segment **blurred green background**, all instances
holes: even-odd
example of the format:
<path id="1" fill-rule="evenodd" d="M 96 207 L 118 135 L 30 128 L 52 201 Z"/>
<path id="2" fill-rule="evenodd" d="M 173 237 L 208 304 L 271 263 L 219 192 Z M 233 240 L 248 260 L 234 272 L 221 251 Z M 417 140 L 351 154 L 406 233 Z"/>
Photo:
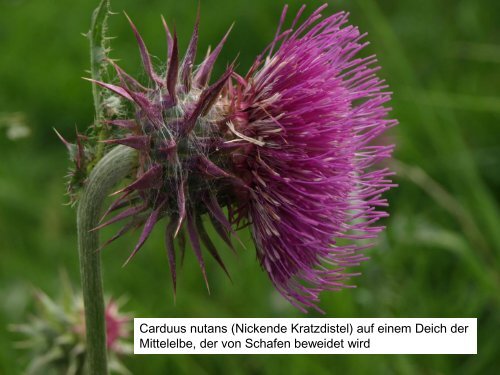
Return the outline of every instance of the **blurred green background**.
<path id="1" fill-rule="evenodd" d="M 362 267 L 363 275 L 355 280 L 359 289 L 323 294 L 321 306 L 332 317 L 478 317 L 478 355 L 472 356 L 378 356 L 133 356 L 123 361 L 134 374 L 329 374 L 333 373 L 428 374 L 496 374 L 500 366 L 500 217 L 498 207 L 500 192 L 500 1 L 455 0 L 387 1 L 363 0 L 358 1 L 332 1 L 325 14 L 348 9 L 351 21 L 369 34 L 370 46 L 364 53 L 376 53 L 383 68 L 380 74 L 386 79 L 394 92 L 392 115 L 401 123 L 389 136 L 397 145 L 394 166 L 399 187 L 388 194 L 391 216 L 385 223 L 388 228 Z M 23 321 L 33 306 L 31 291 L 35 285 L 54 297 L 60 288 L 59 269 L 66 269 L 76 286 L 79 280 L 76 247 L 75 210 L 66 205 L 64 178 L 68 165 L 66 151 L 52 131 L 53 127 L 72 140 L 75 126 L 83 130 L 93 119 L 91 86 L 80 78 L 88 67 L 88 44 L 79 33 L 87 31 L 94 1 L 0 0 L 0 374 L 18 374 L 26 366 L 26 356 L 11 345 L 19 337 L 6 329 L 8 324 Z M 208 296 L 195 258 L 189 251 L 179 277 L 178 302 L 174 305 L 161 231 L 157 231 L 127 268 L 121 268 L 138 234 L 123 237 L 103 252 L 105 290 L 109 295 L 130 297 L 125 309 L 140 317 L 303 317 L 279 297 L 256 262 L 253 248 L 240 249 L 238 257 L 221 248 L 234 281 L 230 282 L 211 259 L 207 262 L 212 294 Z M 272 38 L 284 1 L 202 0 L 201 5 L 200 51 L 218 42 L 233 21 L 237 21 L 217 65 L 218 73 L 239 53 L 239 71 L 243 73 Z M 110 19 L 110 34 L 119 38 L 113 41 L 112 57 L 121 59 L 121 65 L 134 75 L 142 75 L 135 40 L 121 11 L 126 10 L 139 27 L 153 55 L 164 57 L 164 37 L 159 15 L 176 24 L 182 49 L 186 47 L 194 21 L 197 2 L 166 0 L 142 1 L 124 0 L 112 2 L 113 10 L 120 13 Z M 291 13 L 297 11 L 302 2 L 290 1 Z M 308 1 L 310 11 L 325 1 Z"/>

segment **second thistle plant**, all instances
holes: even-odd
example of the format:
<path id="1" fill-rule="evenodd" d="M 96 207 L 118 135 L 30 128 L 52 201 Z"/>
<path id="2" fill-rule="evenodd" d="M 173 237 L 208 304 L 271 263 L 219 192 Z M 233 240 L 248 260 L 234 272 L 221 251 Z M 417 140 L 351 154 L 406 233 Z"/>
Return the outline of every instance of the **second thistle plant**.
<path id="1" fill-rule="evenodd" d="M 26 374 L 31 375 L 61 374 L 74 375 L 84 374 L 86 351 L 86 341 L 83 300 L 81 294 L 74 291 L 66 278 L 62 278 L 62 291 L 57 299 L 52 299 L 42 291 L 35 291 L 36 310 L 30 317 L 28 322 L 11 326 L 11 330 L 23 335 L 22 341 L 16 343 L 16 348 L 29 350 L 30 362 L 26 369 Z M 120 313 L 121 302 L 109 298 L 106 303 L 105 314 L 106 329 L 107 337 L 106 344 L 108 351 L 109 368 L 114 374 L 129 375 L 130 373 L 121 362 L 120 357 L 133 353 L 132 345 L 128 340 L 131 324 L 131 317 L 127 314 Z"/>

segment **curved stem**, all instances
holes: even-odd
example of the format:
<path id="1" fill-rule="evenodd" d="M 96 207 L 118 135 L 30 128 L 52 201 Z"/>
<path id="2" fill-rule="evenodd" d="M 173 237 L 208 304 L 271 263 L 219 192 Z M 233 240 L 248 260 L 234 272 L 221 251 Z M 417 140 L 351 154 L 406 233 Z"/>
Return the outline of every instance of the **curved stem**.
<path id="1" fill-rule="evenodd" d="M 136 150 L 123 146 L 118 146 L 105 155 L 94 168 L 91 173 L 78 205 L 77 218 L 78 243 L 81 279 L 83 293 L 85 312 L 88 373 L 94 375 L 102 375 L 107 374 L 106 339 L 104 305 L 100 258 L 100 254 L 96 251 L 99 247 L 98 231 L 90 231 L 98 225 L 104 201 L 114 186 L 132 171 L 136 163 Z"/>

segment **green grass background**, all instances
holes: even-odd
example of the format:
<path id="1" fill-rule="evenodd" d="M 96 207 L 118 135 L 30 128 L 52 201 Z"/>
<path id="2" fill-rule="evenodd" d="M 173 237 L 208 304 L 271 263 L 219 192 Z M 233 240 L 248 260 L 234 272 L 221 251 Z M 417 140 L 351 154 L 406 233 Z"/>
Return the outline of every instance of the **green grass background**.
<path id="1" fill-rule="evenodd" d="M 367 374 L 494 374 L 500 372 L 500 273 L 500 217 L 498 207 L 500 192 L 500 31 L 499 24 L 500 2 L 492 0 L 331 1 L 326 14 L 345 9 L 351 12 L 351 21 L 368 33 L 371 44 L 366 53 L 376 53 L 383 68 L 381 73 L 394 91 L 392 115 L 401 123 L 389 136 L 398 144 L 395 152 L 398 188 L 388 194 L 391 216 L 377 246 L 369 252 L 371 260 L 362 265 L 363 275 L 355 280 L 359 289 L 323 294 L 321 306 L 332 317 L 478 317 L 478 356 L 429 355 L 353 356 L 134 356 L 124 360 L 134 374 Z M 22 321 L 33 307 L 29 292 L 34 285 L 56 296 L 60 287 L 59 270 L 65 268 L 75 284 L 79 283 L 74 209 L 64 205 L 64 176 L 68 163 L 65 150 L 52 132 L 52 126 L 71 139 L 76 126 L 83 130 L 93 119 L 90 84 L 80 79 L 88 67 L 88 42 L 79 34 L 86 31 L 95 1 L 0 0 L 0 118 L 0 232 L 0 374 L 20 374 L 26 362 L 21 352 L 11 347 L 16 335 L 6 330 L 8 324 Z M 240 249 L 238 257 L 221 248 L 234 280 L 232 284 L 210 259 L 207 268 L 213 294 L 207 295 L 195 258 L 189 251 L 179 277 L 178 302 L 174 305 L 161 231 L 157 230 L 132 263 L 124 269 L 120 268 L 138 234 L 122 238 L 103 252 L 105 290 L 115 296 L 128 295 L 126 309 L 141 317 L 303 317 L 279 297 L 256 262 L 253 248 Z M 202 0 L 201 9 L 200 51 L 217 42 L 234 20 L 236 24 L 217 66 L 218 73 L 239 53 L 239 71 L 246 71 L 252 60 L 271 40 L 284 1 Z M 125 9 L 135 21 L 154 55 L 164 57 L 164 42 L 160 14 L 176 25 L 183 51 L 186 47 L 195 17 L 196 2 L 167 0 L 137 1 L 114 1 L 113 9 L 121 13 L 110 20 L 110 34 L 114 36 L 112 57 L 122 59 L 122 65 L 133 74 L 141 74 L 136 43 L 121 11 Z M 21 112 L 32 136 L 15 141 L 7 138 L 5 125 L 12 125 L 11 114 Z M 297 11 L 302 2 L 290 1 L 291 12 Z M 308 1 L 310 11 L 323 2 Z"/>

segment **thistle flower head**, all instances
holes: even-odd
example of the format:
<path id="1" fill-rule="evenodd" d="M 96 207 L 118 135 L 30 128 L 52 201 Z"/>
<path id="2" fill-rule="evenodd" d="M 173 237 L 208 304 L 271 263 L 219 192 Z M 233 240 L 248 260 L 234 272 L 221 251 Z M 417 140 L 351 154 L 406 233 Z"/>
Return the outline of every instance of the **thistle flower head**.
<path id="1" fill-rule="evenodd" d="M 130 220 L 108 243 L 132 228 L 143 226 L 142 234 L 129 259 L 141 248 L 156 223 L 163 217 L 167 217 L 165 237 L 174 287 L 176 282 L 176 260 L 174 238 L 182 235 L 184 225 L 206 281 L 206 276 L 200 241 L 225 270 L 222 260 L 206 232 L 202 218 L 206 213 L 223 240 L 231 246 L 230 236 L 234 230 L 247 225 L 251 226 L 259 261 L 280 293 L 299 309 L 317 308 L 320 291 L 344 288 L 344 281 L 354 274 L 345 270 L 366 259 L 359 251 L 368 246 L 358 241 L 374 238 L 383 228 L 375 223 L 387 214 L 379 208 L 388 205 L 380 195 L 392 186 L 387 169 L 375 169 L 374 164 L 391 155 L 392 146 L 375 145 L 372 141 L 397 122 L 386 119 L 390 95 L 384 82 L 376 76 L 376 57 L 356 57 L 366 44 L 357 28 L 347 24 L 347 14 L 342 12 L 326 18 L 320 16 L 324 6 L 314 12 L 299 26 L 298 21 L 306 7 L 301 8 L 289 29 L 281 31 L 286 15 L 285 6 L 275 39 L 256 60 L 245 76 L 238 75 L 231 66 L 216 82 L 209 85 L 210 73 L 227 35 L 197 68 L 193 70 L 198 34 L 198 19 L 185 56 L 180 61 L 175 31 L 173 37 L 164 21 L 168 54 L 165 74 L 155 72 L 146 45 L 131 22 L 150 84 L 145 87 L 114 64 L 120 84 L 97 83 L 132 103 L 135 112 L 131 119 L 112 119 L 109 123 L 121 130 L 113 132 L 107 143 L 125 145 L 139 150 L 139 164 L 135 181 L 118 192 L 119 196 L 106 213 L 123 210 L 97 228 L 125 219 Z"/>

